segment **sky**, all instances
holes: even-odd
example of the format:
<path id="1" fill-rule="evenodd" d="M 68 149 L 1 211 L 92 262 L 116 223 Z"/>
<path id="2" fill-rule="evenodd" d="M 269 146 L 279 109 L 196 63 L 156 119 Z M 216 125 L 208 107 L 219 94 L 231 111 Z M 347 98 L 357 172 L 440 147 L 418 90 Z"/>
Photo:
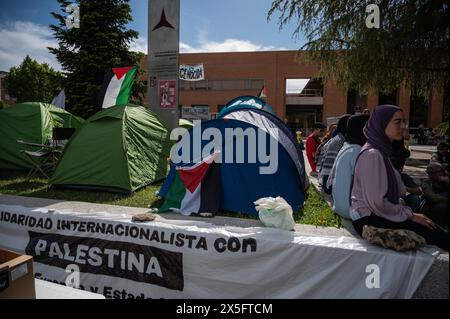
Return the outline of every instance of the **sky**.
<path id="1" fill-rule="evenodd" d="M 280 31 L 277 22 L 278 16 L 274 16 L 268 23 L 266 15 L 273 0 L 180 0 L 180 53 L 203 52 L 269 51 L 274 50 L 298 50 L 304 42 L 304 38 L 296 38 L 292 36 L 295 25 L 291 24 L 285 27 Z M 13 66 L 18 66 L 27 54 L 41 63 L 45 62 L 60 71 L 61 67 L 55 58 L 45 47 L 56 46 L 56 42 L 48 25 L 57 22 L 49 13 L 60 9 L 56 0 L 0 0 L 0 70 L 7 71 Z M 131 49 L 147 53 L 147 21 L 148 17 L 147 0 L 130 0 L 132 11 L 133 21 L 127 26 L 139 32 L 139 38 L 131 44 Z"/>

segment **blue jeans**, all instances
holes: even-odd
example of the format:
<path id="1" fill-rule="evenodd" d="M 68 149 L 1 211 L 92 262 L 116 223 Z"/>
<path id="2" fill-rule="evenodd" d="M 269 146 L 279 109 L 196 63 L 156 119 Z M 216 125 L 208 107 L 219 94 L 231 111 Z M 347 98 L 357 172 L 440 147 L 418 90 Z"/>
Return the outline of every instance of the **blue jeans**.
<path id="1" fill-rule="evenodd" d="M 411 208 L 414 213 L 418 213 L 420 212 L 421 198 L 419 195 L 415 194 L 409 194 L 407 195 L 402 197 L 405 201 L 406 205 Z"/>
<path id="2" fill-rule="evenodd" d="M 325 175 L 327 176 L 323 176 L 322 181 L 322 189 L 324 192 L 325 193 L 329 195 L 332 193 L 331 188 L 332 187 L 328 188 L 326 187 L 329 175 Z"/>

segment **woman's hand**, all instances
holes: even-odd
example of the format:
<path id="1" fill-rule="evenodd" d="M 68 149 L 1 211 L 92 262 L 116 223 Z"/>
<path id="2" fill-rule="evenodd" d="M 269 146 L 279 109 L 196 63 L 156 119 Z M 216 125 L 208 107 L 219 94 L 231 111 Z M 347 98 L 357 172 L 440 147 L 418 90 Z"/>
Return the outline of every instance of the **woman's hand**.
<path id="1" fill-rule="evenodd" d="M 437 228 L 434 222 L 429 218 L 423 214 L 413 213 L 413 214 L 410 218 L 411 221 L 421 224 L 429 228 L 430 229 L 437 229 Z"/>

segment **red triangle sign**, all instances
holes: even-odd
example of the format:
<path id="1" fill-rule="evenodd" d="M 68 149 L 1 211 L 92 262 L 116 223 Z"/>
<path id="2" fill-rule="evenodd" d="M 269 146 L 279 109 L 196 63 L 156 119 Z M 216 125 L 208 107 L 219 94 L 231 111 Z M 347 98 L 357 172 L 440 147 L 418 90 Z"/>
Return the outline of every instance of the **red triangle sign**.
<path id="1" fill-rule="evenodd" d="M 129 66 L 131 67 L 114 68 L 112 68 L 113 71 L 116 76 L 119 80 L 130 70 L 134 67 Z"/>

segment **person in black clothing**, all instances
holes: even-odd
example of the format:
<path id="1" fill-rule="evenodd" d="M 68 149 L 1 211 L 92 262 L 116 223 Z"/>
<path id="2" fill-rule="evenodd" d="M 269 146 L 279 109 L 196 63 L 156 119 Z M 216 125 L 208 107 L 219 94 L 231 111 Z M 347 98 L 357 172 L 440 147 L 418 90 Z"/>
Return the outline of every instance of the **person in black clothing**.
<path id="1" fill-rule="evenodd" d="M 425 140 L 426 138 L 424 129 L 422 124 L 420 124 L 417 131 L 417 141 L 419 145 L 421 145 L 425 144 Z"/>
<path id="2" fill-rule="evenodd" d="M 437 152 L 432 154 L 432 156 L 430 162 L 434 161 L 440 163 L 448 172 L 449 156 L 449 146 L 446 142 L 442 142 L 438 144 L 437 148 Z"/>
<path id="3" fill-rule="evenodd" d="M 448 223 L 449 215 L 448 211 L 449 205 L 449 179 L 447 170 L 444 169 L 443 165 L 437 162 L 430 162 L 426 170 L 429 178 L 422 182 L 423 192 L 423 196 L 425 200 L 423 204 L 422 211 L 425 214 L 435 222 L 448 230 Z"/>
<path id="4" fill-rule="evenodd" d="M 417 212 L 420 210 L 422 190 L 420 186 L 416 184 L 414 180 L 407 174 L 403 172 L 403 169 L 407 159 L 410 157 L 410 152 L 405 146 L 403 140 L 393 142 L 393 151 L 390 157 L 391 162 L 395 169 L 399 171 L 402 181 L 406 188 L 409 194 L 401 198 L 405 201 L 407 206 L 411 207 L 412 211 Z"/>

